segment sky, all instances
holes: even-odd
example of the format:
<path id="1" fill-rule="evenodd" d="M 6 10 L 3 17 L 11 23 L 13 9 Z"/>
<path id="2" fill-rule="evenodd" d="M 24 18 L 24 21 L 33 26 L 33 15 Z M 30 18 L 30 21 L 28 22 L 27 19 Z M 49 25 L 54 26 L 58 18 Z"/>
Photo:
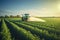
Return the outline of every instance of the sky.
<path id="1" fill-rule="evenodd" d="M 0 0 L 0 16 L 11 15 L 21 15 L 27 13 L 31 15 L 32 16 L 46 17 L 55 16 L 56 17 L 60 17 L 60 0 Z"/>

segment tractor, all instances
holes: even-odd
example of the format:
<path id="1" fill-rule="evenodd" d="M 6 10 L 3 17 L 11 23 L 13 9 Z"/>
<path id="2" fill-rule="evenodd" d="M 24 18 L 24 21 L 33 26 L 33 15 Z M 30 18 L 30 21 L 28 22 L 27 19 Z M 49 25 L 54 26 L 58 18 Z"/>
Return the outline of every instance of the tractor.
<path id="1" fill-rule="evenodd" d="M 30 14 L 23 14 L 22 17 L 22 21 L 28 21 L 29 15 Z"/>

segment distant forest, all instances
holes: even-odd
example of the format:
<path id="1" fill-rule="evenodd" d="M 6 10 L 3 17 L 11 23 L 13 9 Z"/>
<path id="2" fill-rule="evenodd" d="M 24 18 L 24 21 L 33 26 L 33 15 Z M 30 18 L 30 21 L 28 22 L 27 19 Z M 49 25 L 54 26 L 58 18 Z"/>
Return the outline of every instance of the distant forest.
<path id="1" fill-rule="evenodd" d="M 21 18 L 21 16 L 19 15 L 14 15 L 16 16 L 12 15 L 8 15 L 10 16 L 6 15 L 4 16 L 0 16 L 0 18 Z M 55 18 L 60 18 L 60 17 L 57 17 L 53 16 L 51 17 L 43 17 L 41 18 Z M 42 17 L 40 15 L 40 17 L 36 16 L 33 17 L 35 17 L 40 18 Z"/>
<path id="2" fill-rule="evenodd" d="M 18 15 L 15 16 L 11 15 L 9 16 L 7 15 L 3 16 L 0 16 L 0 18 L 20 18 L 22 16 Z"/>

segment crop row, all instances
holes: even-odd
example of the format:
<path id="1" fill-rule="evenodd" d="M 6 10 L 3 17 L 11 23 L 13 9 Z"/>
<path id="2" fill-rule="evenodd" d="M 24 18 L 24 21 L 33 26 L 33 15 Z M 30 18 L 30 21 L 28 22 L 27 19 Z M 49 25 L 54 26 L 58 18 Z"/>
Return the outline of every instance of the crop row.
<path id="1" fill-rule="evenodd" d="M 35 37 L 30 31 L 24 30 L 26 29 L 20 28 L 23 26 L 20 27 L 13 23 L 6 20 L 7 25 L 8 24 L 10 25 L 8 25 L 10 29 L 12 32 L 10 32 L 15 36 L 16 40 L 40 40 L 40 38 L 35 35 Z M 14 35 L 14 34 L 15 34 L 16 35 Z"/>
<path id="2" fill-rule="evenodd" d="M 53 33 L 58 35 L 59 37 L 60 33 L 60 32 L 52 28 L 47 27 L 43 26 L 42 27 L 39 23 L 37 26 L 37 23 L 25 22 L 21 22 L 23 23 L 31 26 L 36 27 L 43 30 L 47 30 L 49 33 Z"/>
<path id="3" fill-rule="evenodd" d="M 6 24 L 3 19 L 2 21 L 1 19 L 2 23 L 0 30 L 1 30 L 0 33 L 0 40 L 12 40 L 11 37 L 11 35 L 9 29 L 8 29 Z"/>
<path id="4" fill-rule="evenodd" d="M 58 35 L 50 34 L 49 35 L 48 31 L 39 29 L 37 27 L 33 27 L 22 23 L 16 22 L 14 23 L 17 24 L 17 25 L 22 27 L 26 29 L 27 30 L 31 31 L 32 33 L 37 35 L 41 37 L 39 38 L 44 38 L 46 40 L 56 40 L 60 39 L 56 36 Z"/>

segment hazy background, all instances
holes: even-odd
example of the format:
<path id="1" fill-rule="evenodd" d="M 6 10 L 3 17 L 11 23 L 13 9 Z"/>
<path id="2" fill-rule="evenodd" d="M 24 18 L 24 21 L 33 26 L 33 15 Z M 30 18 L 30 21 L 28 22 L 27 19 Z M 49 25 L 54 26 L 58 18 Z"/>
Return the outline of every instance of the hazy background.
<path id="1" fill-rule="evenodd" d="M 25 13 L 29 13 L 31 16 L 35 16 L 48 17 L 49 16 L 50 17 L 51 16 L 60 17 L 60 0 L 0 0 L 0 16 L 9 15 L 21 15 Z"/>

